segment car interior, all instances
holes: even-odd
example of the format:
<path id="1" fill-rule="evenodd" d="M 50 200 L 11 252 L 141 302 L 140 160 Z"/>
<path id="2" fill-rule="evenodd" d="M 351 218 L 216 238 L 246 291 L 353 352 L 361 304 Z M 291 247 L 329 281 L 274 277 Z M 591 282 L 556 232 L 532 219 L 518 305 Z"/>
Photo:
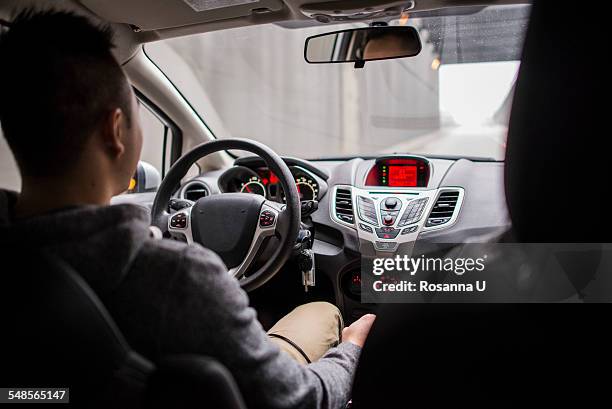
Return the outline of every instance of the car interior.
<path id="1" fill-rule="evenodd" d="M 601 129 L 604 102 L 603 26 L 598 4 L 507 0 L 258 0 L 234 1 L 163 0 L 5 0 L 0 3 L 0 24 L 9 23 L 16 10 L 29 6 L 67 9 L 113 25 L 117 57 L 135 89 L 144 122 L 144 152 L 129 190 L 113 199 L 113 204 L 130 203 L 150 210 L 152 231 L 165 239 L 201 244 L 217 253 L 248 295 L 265 329 L 293 308 L 309 301 L 328 301 L 339 308 L 347 324 L 370 312 L 379 316 L 364 350 L 352 393 L 354 408 L 437 407 L 524 407 L 591 402 L 595 395 L 604 397 L 605 386 L 586 365 L 595 362 L 605 371 L 610 345 L 603 312 L 587 309 L 570 311 L 542 305 L 377 304 L 361 302 L 362 259 L 413 253 L 416 249 L 482 241 L 522 243 L 607 243 L 611 226 L 605 212 L 607 142 Z M 75 385 L 72 400 L 99 407 L 177 407 L 246 408 L 231 374 L 211 357 L 175 355 L 155 364 L 131 349 L 107 310 L 76 271 L 48 254 L 17 248 L 11 250 L 24 273 L 8 272 L 2 294 L 6 333 L 21 334 L 3 354 L 3 381 L 24 379 Z M 602 262 L 601 254 L 588 254 L 573 280 L 581 301 L 611 301 L 588 287 Z M 1 140 L 0 188 L 19 191 L 19 177 L 7 145 Z M 371 51 L 370 29 L 381 39 L 405 39 L 401 49 Z M 474 114 L 483 111 L 487 121 L 475 124 Z M 449 359 L 448 352 L 459 348 L 465 355 Z M 609 289 L 612 282 L 604 277 L 597 287 Z"/>

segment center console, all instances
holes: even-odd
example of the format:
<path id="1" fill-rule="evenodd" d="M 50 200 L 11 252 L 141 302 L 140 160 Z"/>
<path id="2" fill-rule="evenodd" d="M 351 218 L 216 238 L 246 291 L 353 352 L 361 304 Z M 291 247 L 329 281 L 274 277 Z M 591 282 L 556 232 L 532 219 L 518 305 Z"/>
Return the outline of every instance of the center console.
<path id="1" fill-rule="evenodd" d="M 415 241 L 420 233 L 447 227 L 453 224 L 457 217 L 464 195 L 463 188 L 439 188 L 432 183 L 433 166 L 426 158 L 418 156 L 389 156 L 376 159 L 362 174 L 364 178 L 353 186 L 345 185 L 336 185 L 333 190 L 331 214 L 333 220 L 340 224 L 350 226 L 357 230 L 360 241 L 360 251 L 363 256 L 377 257 L 395 253 L 410 254 Z"/>
<path id="2" fill-rule="evenodd" d="M 341 298 L 339 302 L 349 322 L 366 313 L 375 311 L 377 304 L 362 303 L 361 282 L 363 268 L 370 269 L 372 259 L 400 256 L 413 256 L 418 238 L 453 226 L 459 217 L 465 193 L 462 186 L 444 184 L 444 179 L 455 162 L 444 159 L 432 159 L 411 155 L 395 155 L 378 158 L 353 161 L 349 175 L 337 173 L 336 178 L 330 185 L 329 210 L 331 219 L 350 243 L 350 249 L 358 252 L 357 257 L 336 270 Z"/>

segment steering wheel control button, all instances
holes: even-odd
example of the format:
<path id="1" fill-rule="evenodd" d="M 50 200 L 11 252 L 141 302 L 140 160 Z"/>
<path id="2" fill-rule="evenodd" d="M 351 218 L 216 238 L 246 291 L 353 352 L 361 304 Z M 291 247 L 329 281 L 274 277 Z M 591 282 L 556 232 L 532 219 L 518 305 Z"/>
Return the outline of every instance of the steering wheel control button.
<path id="1" fill-rule="evenodd" d="M 378 221 L 377 217 L 375 204 L 373 200 L 362 196 L 358 196 L 358 210 L 359 218 L 363 221 L 371 224 L 378 227 Z"/>
<path id="2" fill-rule="evenodd" d="M 373 233 L 373 229 L 370 226 L 363 223 L 359 223 L 359 227 L 363 230 L 370 233 Z"/>
<path id="3" fill-rule="evenodd" d="M 394 242 L 385 242 L 375 241 L 374 246 L 377 251 L 388 252 L 393 252 L 397 249 L 398 245 L 398 243 Z"/>
<path id="4" fill-rule="evenodd" d="M 405 235 L 416 232 L 418 229 L 418 225 L 414 225 L 416 226 L 413 226 L 406 228 L 402 230 L 401 235 Z"/>
<path id="5" fill-rule="evenodd" d="M 407 206 L 398 224 L 398 227 L 401 227 L 418 222 L 420 220 L 426 205 L 428 198 L 424 198 L 420 199 L 412 200 Z"/>
<path id="6" fill-rule="evenodd" d="M 185 229 L 187 226 L 187 215 L 183 213 L 180 213 L 173 215 L 170 220 L 170 227 L 175 228 L 181 229 Z"/>
<path id="7" fill-rule="evenodd" d="M 395 229 L 391 227 L 383 227 L 381 228 L 377 228 L 376 230 L 376 234 L 378 238 L 385 239 L 395 239 L 401 231 L 399 229 Z"/>
<path id="8" fill-rule="evenodd" d="M 169 202 L 169 208 L 173 210 L 177 210 L 177 211 L 188 207 L 192 205 L 193 203 L 187 200 L 179 199 L 171 199 Z"/>
<path id="9" fill-rule="evenodd" d="M 275 221 L 275 214 L 269 210 L 265 210 L 260 214 L 259 223 L 261 227 L 269 227 L 273 225 Z"/>

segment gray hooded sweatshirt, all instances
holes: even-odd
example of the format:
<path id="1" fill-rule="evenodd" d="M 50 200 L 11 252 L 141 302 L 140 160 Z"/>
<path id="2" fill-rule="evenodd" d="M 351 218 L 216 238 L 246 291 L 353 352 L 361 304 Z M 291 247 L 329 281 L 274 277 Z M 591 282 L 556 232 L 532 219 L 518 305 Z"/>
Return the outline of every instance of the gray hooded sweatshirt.
<path id="1" fill-rule="evenodd" d="M 64 259 L 86 280 L 103 302 L 134 349 L 154 361 L 164 355 L 178 353 L 204 354 L 215 358 L 228 368 L 235 378 L 249 408 L 343 408 L 348 400 L 360 348 L 350 343 L 342 343 L 316 362 L 305 366 L 300 365 L 269 341 L 265 332 L 257 320 L 255 311 L 249 307 L 247 296 L 216 254 L 198 245 L 189 245 L 169 240 L 154 240 L 149 237 L 149 215 L 146 209 L 131 205 L 119 205 L 103 207 L 88 206 L 69 209 L 17 221 L 11 219 L 11 212 L 16 196 L 0 190 L 0 235 L 24 242 L 31 246 L 43 247 Z"/>

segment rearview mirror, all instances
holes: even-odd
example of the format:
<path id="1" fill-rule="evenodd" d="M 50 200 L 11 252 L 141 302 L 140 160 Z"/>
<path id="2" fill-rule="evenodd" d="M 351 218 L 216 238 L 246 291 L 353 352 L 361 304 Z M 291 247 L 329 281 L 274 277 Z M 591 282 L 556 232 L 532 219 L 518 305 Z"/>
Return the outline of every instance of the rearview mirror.
<path id="1" fill-rule="evenodd" d="M 422 48 L 418 31 L 412 26 L 378 26 L 344 30 L 312 36 L 306 39 L 304 54 L 305 60 L 309 63 L 319 64 L 326 63 L 339 63 L 354 62 L 357 69 L 361 67 L 367 61 L 412 57 L 419 54 Z"/>

